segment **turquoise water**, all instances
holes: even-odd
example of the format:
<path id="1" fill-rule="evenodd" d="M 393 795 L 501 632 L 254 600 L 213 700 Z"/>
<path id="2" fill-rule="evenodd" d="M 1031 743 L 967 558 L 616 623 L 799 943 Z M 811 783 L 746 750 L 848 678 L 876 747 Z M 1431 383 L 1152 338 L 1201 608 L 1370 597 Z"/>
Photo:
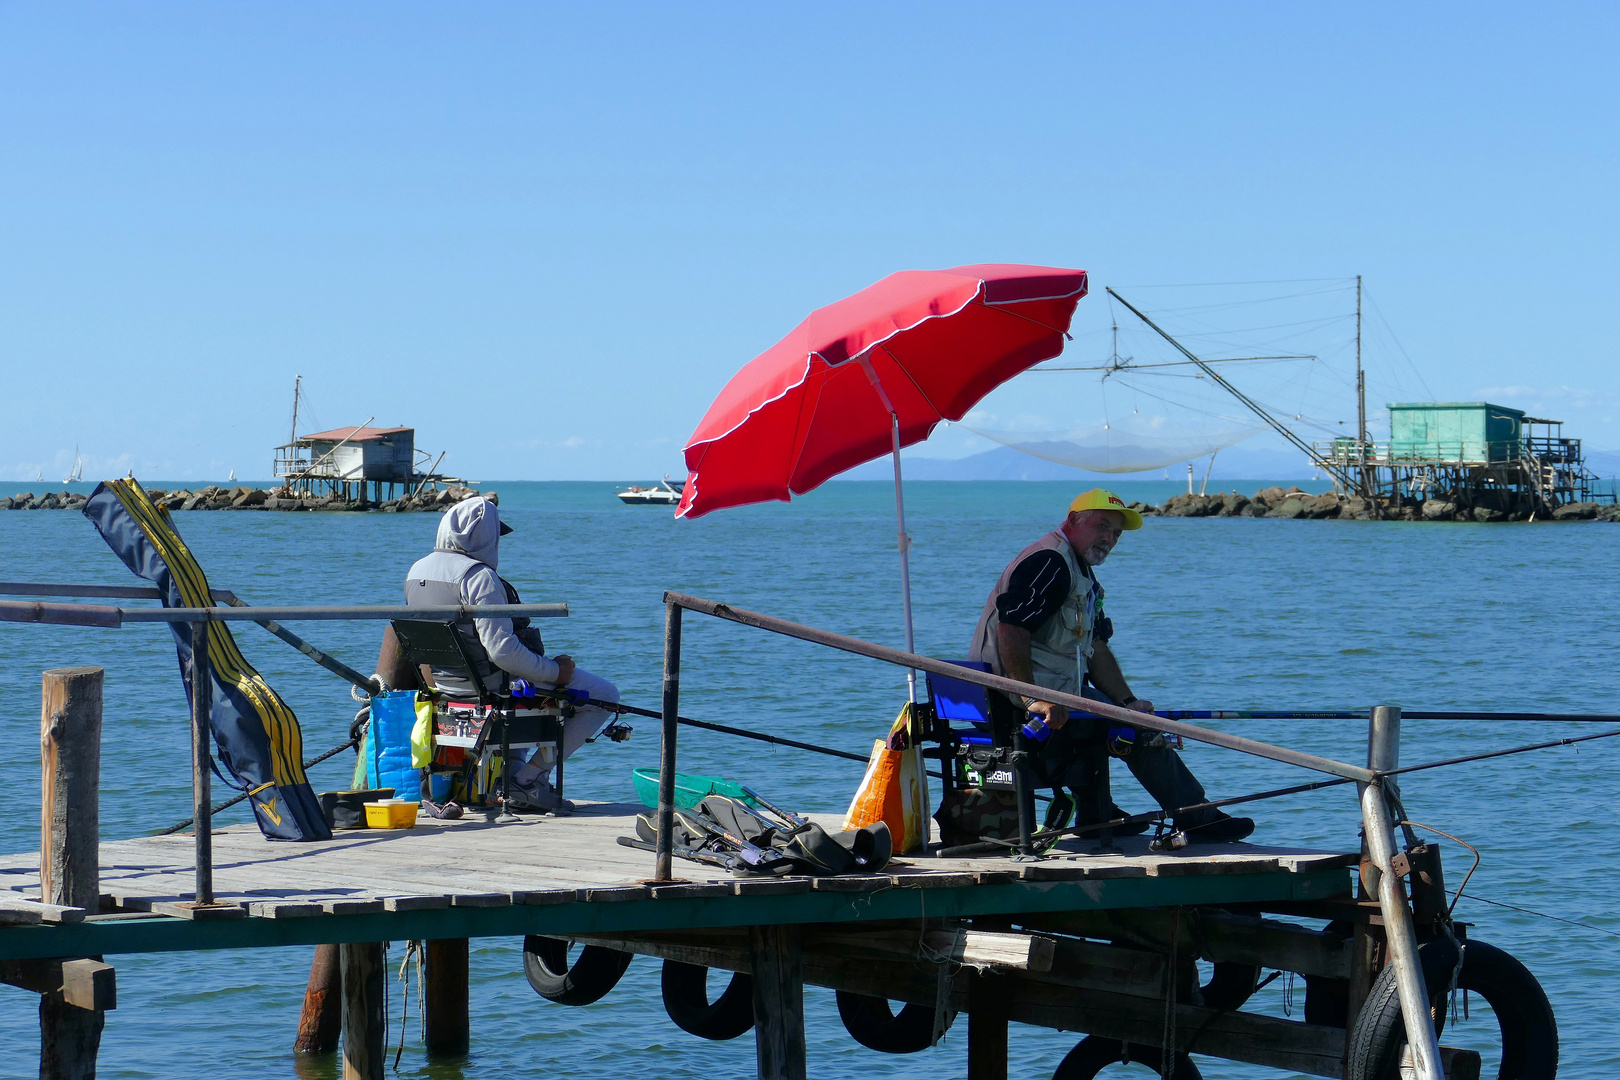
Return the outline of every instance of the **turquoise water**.
<path id="1" fill-rule="evenodd" d="M 1613 682 L 1620 527 L 1597 524 L 1478 525 L 1233 519 L 1155 519 L 1123 541 L 1102 571 L 1119 651 L 1135 691 L 1166 707 L 1358 709 L 1386 700 L 1413 708 L 1620 712 Z M 902 645 L 892 490 L 880 483 L 834 483 L 793 504 L 749 507 L 679 523 L 663 509 L 619 506 L 606 483 L 501 483 L 503 513 L 519 530 L 503 542 L 503 571 L 530 601 L 568 601 L 574 616 L 545 625 L 548 643 L 618 682 L 628 702 L 657 707 L 664 589 L 672 588 L 889 644 Z M 1478 937 L 1513 952 L 1541 978 L 1559 1015 L 1565 1078 L 1620 1075 L 1605 1012 L 1616 1000 L 1620 923 L 1609 903 L 1618 817 L 1612 795 L 1620 739 L 1412 775 L 1403 783 L 1409 814 L 1477 845 L 1485 858 L 1470 893 L 1601 927 L 1604 933 L 1466 900 L 1457 909 Z M 0 851 L 37 847 L 39 672 L 50 667 L 93 662 L 107 668 L 102 818 L 108 839 L 143 834 L 189 815 L 186 713 L 168 631 L 45 628 L 0 624 L 0 777 L 12 812 L 0 818 Z M 117 958 L 121 1007 L 109 1016 L 101 1057 L 102 1078 L 335 1075 L 335 1061 L 294 1062 L 291 1046 L 310 953 L 293 949 Z M 473 1055 L 463 1062 L 426 1064 L 413 999 L 399 1075 L 432 1078 L 541 1075 L 752 1076 L 752 1039 L 712 1044 L 680 1033 L 662 1013 L 656 963 L 641 959 L 600 1005 L 574 1010 L 537 999 L 521 976 L 518 940 L 474 942 Z M 684 657 L 682 712 L 863 752 L 892 719 L 905 693 L 896 671 L 863 659 L 689 614 Z M 190 513 L 176 519 L 216 585 L 261 603 L 395 603 L 405 567 L 431 546 L 435 516 Z M 1010 556 L 1057 521 L 1073 489 L 1060 483 L 928 483 L 908 487 L 918 651 L 959 656 L 990 584 Z M 681 766 L 722 771 L 807 811 L 842 810 L 861 770 L 854 764 L 683 729 Z M 0 512 L 0 580 L 133 582 L 80 515 L 65 512 Z M 806 988 L 811 1074 L 942 1078 L 965 1074 L 965 1022 L 935 1050 L 899 1058 L 865 1051 L 843 1032 L 829 992 Z M 237 631 L 246 653 L 299 713 L 310 753 L 343 742 L 354 710 L 345 685 L 251 626 Z M 1356 844 L 1357 812 L 1349 791 L 1336 789 L 1260 805 L 1258 841 L 1344 848 Z M 1408 723 L 1401 754 L 1407 764 L 1557 737 L 1547 726 Z M 646 721 L 628 745 L 594 744 L 569 763 L 575 797 L 631 799 L 630 769 L 657 763 L 656 730 Z M 1207 747 L 1188 748 L 1188 762 L 1215 795 L 1232 795 L 1312 779 L 1299 771 Z M 1350 760 L 1364 757 L 1364 723 L 1224 721 L 1222 729 Z M 0 985 L 0 1031 L 18 1076 L 33 1075 L 34 996 Z M 1014 1027 L 1013 1075 L 1046 1077 L 1078 1036 Z M 375 624 L 299 626 L 317 644 L 367 671 L 376 653 Z M 312 770 L 317 791 L 346 785 L 350 754 Z M 1266 1070 L 1201 1059 L 1206 1078 L 1268 1076 Z M 1122 495 L 1158 502 L 1178 489 L 1175 483 L 1120 485 Z M 1123 806 L 1146 809 L 1146 798 L 1121 769 L 1114 786 Z M 1446 843 L 1448 881 L 1459 881 L 1467 858 Z M 1282 1015 L 1281 979 L 1255 1001 Z M 399 1039 L 399 995 L 393 995 L 391 1044 Z"/>

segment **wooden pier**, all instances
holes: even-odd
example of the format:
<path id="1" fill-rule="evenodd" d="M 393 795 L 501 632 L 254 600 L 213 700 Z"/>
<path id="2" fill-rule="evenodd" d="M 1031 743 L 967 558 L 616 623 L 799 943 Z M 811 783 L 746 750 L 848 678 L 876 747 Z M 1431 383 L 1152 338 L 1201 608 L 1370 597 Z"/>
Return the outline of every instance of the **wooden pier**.
<path id="1" fill-rule="evenodd" d="M 948 968 L 949 1010 L 970 1012 L 977 962 L 987 964 L 984 978 L 1003 978 L 1008 1020 L 1103 1034 L 1155 1046 L 1166 994 L 1165 961 L 1141 943 L 1168 932 L 1174 910 L 1210 929 L 1183 940 L 1217 939 L 1215 960 L 1260 959 L 1261 939 L 1301 939 L 1312 932 L 1206 910 L 1356 912 L 1348 871 L 1359 855 L 1240 845 L 1150 854 L 1143 838 L 1122 838 L 1111 851 L 1073 840 L 1037 863 L 998 858 L 901 860 L 880 874 L 832 877 L 739 878 L 683 861 L 677 882 L 648 883 L 649 856 L 617 845 L 644 806 L 586 803 L 567 817 L 528 817 L 515 823 L 422 820 L 413 830 L 350 830 L 321 845 L 269 844 L 251 824 L 213 833 L 215 905 L 193 907 L 193 838 L 187 834 L 102 843 L 99 911 L 39 905 L 38 855 L 0 858 L 0 960 L 13 961 L 135 953 L 543 935 L 597 943 L 636 953 L 745 972 L 756 969 L 748 928 L 772 928 L 777 946 L 796 952 L 785 993 L 795 997 L 804 982 L 931 1007 L 938 1001 L 939 966 Z M 1179 1027 L 1189 1034 L 1204 1028 L 1198 1051 L 1329 1076 L 1340 1075 L 1344 1030 L 1182 1004 Z M 1313 944 L 1309 973 L 1349 979 L 1350 944 Z M 975 956 L 969 935 L 982 925 L 1013 936 L 1014 951 Z M 761 1075 L 804 1075 L 802 1031 L 798 1058 Z M 1198 951 L 1183 947 L 1183 983 Z"/>
<path id="2" fill-rule="evenodd" d="M 925 1050 L 964 1013 L 968 1080 L 1006 1080 L 1011 1023 L 1084 1033 L 1055 1080 L 1086 1080 L 1123 1054 L 1175 1076 L 1197 1076 L 1191 1052 L 1318 1076 L 1382 1080 L 1406 1056 L 1423 1080 L 1478 1080 L 1480 1054 L 1441 1046 L 1430 1012 L 1442 984 L 1469 989 L 1471 976 L 1448 913 L 1437 850 L 1410 837 L 1397 852 L 1400 708 L 1371 709 L 1367 765 L 1347 764 L 1158 716 L 1153 727 L 1334 777 L 1249 798 L 1355 782 L 1365 831 L 1360 850 L 1323 852 L 1232 843 L 1153 852 L 1145 839 L 1067 836 L 1037 853 L 1025 824 L 1015 845 L 973 858 L 907 855 L 877 873 L 749 878 L 673 857 L 671 843 L 683 609 L 1015 693 L 1039 692 L 1068 707 L 1140 724 L 1129 711 L 680 594 L 668 594 L 657 845 L 625 847 L 643 806 L 587 802 L 566 816 L 421 818 L 413 829 L 344 831 L 320 843 L 268 843 L 253 825 L 210 828 L 205 737 L 194 741 L 198 831 L 96 844 L 101 669 L 69 668 L 45 673 L 41 728 L 43 797 L 41 852 L 0 857 L 0 980 L 41 994 L 41 1080 L 92 1079 L 105 1015 L 117 1007 L 115 962 L 119 954 L 315 946 L 303 1018 L 287 1041 L 306 1053 L 341 1051 L 344 1080 L 382 1080 L 384 942 L 418 943 L 424 956 L 426 1051 L 463 1053 L 480 1038 L 469 1019 L 468 939 L 522 936 L 522 967 L 538 994 L 562 1005 L 588 1005 L 610 992 L 633 955 L 662 960 L 665 1011 L 686 1032 L 721 1040 L 753 1030 L 761 1079 L 806 1078 L 803 985 L 837 990 L 840 1018 L 854 1039 L 877 1051 Z M 1516 1033 L 1529 1064 L 1556 1067 L 1556 1029 L 1540 988 L 1526 972 L 1511 994 L 1545 1009 Z M 1306 1003 L 1300 1020 L 1246 1010 L 1263 968 L 1304 976 Z M 120 609 L 36 604 L 17 617 L 78 625 L 116 625 L 137 615 Z M 166 608 L 141 617 L 194 624 L 296 617 L 266 608 Z M 702 976 L 710 967 L 735 973 L 725 994 L 710 1002 Z M 395 609 L 315 609 L 317 618 L 391 617 Z M 350 671 L 309 647 L 300 650 L 339 674 Z M 206 709 L 194 711 L 195 733 L 207 731 Z M 1495 1009 L 1506 998 L 1474 982 Z"/>

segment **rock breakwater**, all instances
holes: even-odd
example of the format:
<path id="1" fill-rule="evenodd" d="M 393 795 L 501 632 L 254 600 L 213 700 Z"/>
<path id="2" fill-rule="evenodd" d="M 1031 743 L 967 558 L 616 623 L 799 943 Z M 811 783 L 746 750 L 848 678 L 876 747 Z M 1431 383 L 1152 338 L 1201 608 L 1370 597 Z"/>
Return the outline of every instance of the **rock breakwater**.
<path id="1" fill-rule="evenodd" d="M 1548 514 L 1537 514 L 1521 509 L 1505 509 L 1483 505 L 1467 506 L 1440 500 L 1404 500 L 1398 503 L 1378 502 L 1357 496 L 1340 496 L 1333 493 L 1311 494 L 1294 487 L 1271 486 L 1248 496 L 1233 492 L 1176 495 L 1159 507 L 1137 501 L 1128 504 L 1146 516 L 1189 517 L 1271 517 L 1293 519 L 1402 520 L 1500 522 L 1538 520 L 1590 520 L 1620 522 L 1620 505 L 1579 502 L 1559 506 Z"/>
<path id="2" fill-rule="evenodd" d="M 209 486 L 193 490 L 172 490 L 148 488 L 147 492 L 156 504 L 170 511 L 208 510 L 390 512 L 439 512 L 475 494 L 499 502 L 498 492 L 479 492 L 461 486 L 425 491 L 380 503 L 344 499 L 334 494 L 302 495 L 291 492 L 257 488 Z M 86 495 L 64 491 L 36 495 L 30 491 L 0 499 L 0 510 L 80 509 L 86 501 Z"/>

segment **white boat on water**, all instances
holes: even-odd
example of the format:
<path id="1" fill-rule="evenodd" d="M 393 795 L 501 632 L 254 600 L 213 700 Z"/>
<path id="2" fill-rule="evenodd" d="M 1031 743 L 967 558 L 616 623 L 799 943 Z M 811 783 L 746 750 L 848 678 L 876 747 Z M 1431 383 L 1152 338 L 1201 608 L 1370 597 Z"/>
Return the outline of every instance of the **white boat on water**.
<path id="1" fill-rule="evenodd" d="M 633 485 L 626 489 L 616 493 L 618 498 L 627 505 L 674 505 L 679 503 L 682 493 L 682 487 L 674 486 L 667 474 L 659 486 L 644 487 Z"/>
<path id="2" fill-rule="evenodd" d="M 68 476 L 63 479 L 64 484 L 79 482 L 82 480 L 82 458 L 76 445 L 75 452 L 75 456 L 72 468 Z"/>

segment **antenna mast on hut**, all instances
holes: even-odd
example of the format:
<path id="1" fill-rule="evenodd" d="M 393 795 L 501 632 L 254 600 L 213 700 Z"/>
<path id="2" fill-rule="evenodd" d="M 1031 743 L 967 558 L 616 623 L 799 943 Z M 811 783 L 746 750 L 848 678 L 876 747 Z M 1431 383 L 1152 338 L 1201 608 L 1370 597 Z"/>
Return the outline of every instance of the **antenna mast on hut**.
<path id="1" fill-rule="evenodd" d="M 297 426 L 299 399 L 301 391 L 301 375 L 296 375 L 295 380 L 295 388 L 289 444 L 297 443 Z"/>

